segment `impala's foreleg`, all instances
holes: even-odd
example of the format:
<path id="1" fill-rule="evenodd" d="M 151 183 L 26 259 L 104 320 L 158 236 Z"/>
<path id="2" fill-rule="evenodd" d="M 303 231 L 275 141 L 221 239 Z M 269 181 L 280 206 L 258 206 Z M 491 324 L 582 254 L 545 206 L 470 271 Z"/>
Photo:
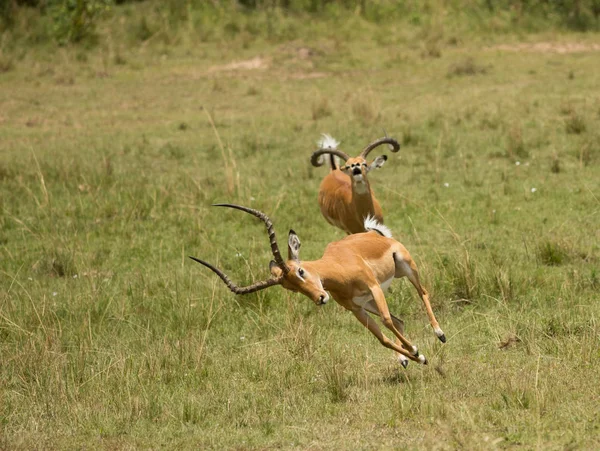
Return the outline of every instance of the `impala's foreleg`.
<path id="1" fill-rule="evenodd" d="M 378 284 L 369 287 L 375 304 L 382 322 L 386 328 L 393 332 L 395 336 L 399 339 L 404 349 L 412 350 L 412 355 L 419 358 L 419 352 L 417 347 L 411 344 L 409 340 L 405 338 L 395 326 L 390 313 L 383 291 Z"/>
<path id="2" fill-rule="evenodd" d="M 394 325 L 400 334 L 404 335 L 404 322 L 390 313 L 391 318 Z M 378 316 L 380 316 L 376 306 L 373 299 L 364 305 L 364 309 L 368 312 Z M 408 359 L 402 354 L 398 354 L 398 359 L 401 365 L 405 368 L 408 366 Z M 402 347 L 401 341 L 396 336 L 396 344 L 401 347 Z"/>
<path id="3" fill-rule="evenodd" d="M 380 342 L 384 346 L 395 351 L 400 354 L 413 361 L 425 364 L 428 362 L 422 354 L 417 356 L 410 353 L 387 338 L 373 319 L 367 314 L 366 310 L 361 308 L 353 311 L 352 312 L 355 316 Z"/>
<path id="4" fill-rule="evenodd" d="M 438 337 L 441 342 L 446 343 L 446 338 L 436 319 L 430 304 L 428 292 L 426 290 L 420 283 L 418 271 L 416 265 L 408 253 L 407 251 L 404 255 L 399 255 L 394 252 L 395 268 L 395 277 L 400 278 L 406 276 L 416 289 L 424 305 L 432 327 L 436 336 Z"/>

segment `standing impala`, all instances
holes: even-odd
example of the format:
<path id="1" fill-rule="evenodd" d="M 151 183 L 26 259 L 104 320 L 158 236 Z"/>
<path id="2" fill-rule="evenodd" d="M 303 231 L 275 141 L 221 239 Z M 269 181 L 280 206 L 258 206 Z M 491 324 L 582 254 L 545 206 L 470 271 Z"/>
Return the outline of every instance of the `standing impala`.
<path id="1" fill-rule="evenodd" d="M 318 305 L 324 305 L 329 299 L 329 291 L 336 302 L 353 313 L 358 320 L 375 335 L 382 345 L 395 351 L 403 367 L 408 366 L 408 359 L 425 364 L 428 360 L 404 336 L 404 323 L 390 313 L 384 294 L 394 278 L 407 277 L 415 287 L 424 304 L 435 334 L 442 342 L 447 341 L 431 309 L 427 291 L 421 286 L 415 263 L 404 246 L 392 238 L 389 229 L 372 218 L 368 218 L 363 222 L 367 232 L 347 236 L 339 241 L 331 243 L 326 247 L 323 257 L 319 260 L 303 262 L 299 259 L 300 240 L 294 231 L 290 230 L 288 240 L 288 260 L 284 261 L 279 250 L 272 222 L 263 212 L 233 204 L 216 204 L 215 206 L 229 207 L 247 212 L 261 219 L 266 225 L 274 258 L 270 263 L 271 278 L 245 287 L 238 287 L 219 269 L 204 261 L 190 257 L 215 272 L 234 294 L 249 294 L 278 284 L 288 290 L 304 294 Z M 384 326 L 396 336 L 396 342 L 390 341 L 367 313 L 379 316 Z"/>
<path id="2" fill-rule="evenodd" d="M 392 152 L 399 152 L 400 146 L 397 141 L 387 137 L 379 139 L 368 145 L 357 157 L 353 158 L 337 148 L 340 143 L 328 135 L 324 135 L 318 144 L 320 148 L 311 155 L 311 162 L 313 166 L 318 167 L 324 165 L 323 155 L 329 154 L 331 171 L 323 180 L 320 186 L 318 200 L 323 215 L 330 224 L 343 230 L 348 234 L 365 232 L 364 220 L 369 216 L 374 217 L 379 223 L 383 223 L 383 216 L 381 208 L 371 188 L 367 175 L 371 170 L 382 167 L 388 157 L 384 155 L 375 158 L 369 165 L 366 160 L 369 153 L 377 147 L 384 144 L 388 144 Z M 341 158 L 345 162 L 338 170 L 335 163 L 334 156 Z"/>

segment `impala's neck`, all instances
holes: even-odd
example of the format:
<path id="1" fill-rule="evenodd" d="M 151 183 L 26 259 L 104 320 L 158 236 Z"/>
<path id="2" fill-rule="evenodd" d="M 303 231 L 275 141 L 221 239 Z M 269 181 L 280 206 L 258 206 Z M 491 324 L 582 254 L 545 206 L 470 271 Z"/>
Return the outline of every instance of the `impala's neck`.
<path id="1" fill-rule="evenodd" d="M 321 259 L 312 261 L 302 262 L 303 267 L 314 275 L 318 275 L 325 290 L 330 291 L 335 291 L 336 287 L 344 283 L 344 281 L 339 280 L 339 274 L 343 273 L 343 265 L 331 260 L 322 257 Z"/>
<path id="2" fill-rule="evenodd" d="M 353 197 L 359 197 L 357 198 L 366 197 L 370 197 L 370 185 L 368 181 L 364 178 L 360 181 L 352 180 L 352 189 Z"/>
<path id="3" fill-rule="evenodd" d="M 352 202 L 355 213 L 360 219 L 362 223 L 362 219 L 369 215 L 374 215 L 375 211 L 374 200 L 370 185 L 367 179 L 365 178 L 361 181 L 352 180 Z"/>

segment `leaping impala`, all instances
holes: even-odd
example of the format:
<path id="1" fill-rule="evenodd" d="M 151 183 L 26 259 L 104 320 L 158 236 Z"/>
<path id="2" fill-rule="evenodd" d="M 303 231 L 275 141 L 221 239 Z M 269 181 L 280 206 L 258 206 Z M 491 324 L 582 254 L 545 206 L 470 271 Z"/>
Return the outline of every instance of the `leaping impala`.
<path id="1" fill-rule="evenodd" d="M 364 220 L 365 233 L 354 234 L 327 245 L 322 259 L 304 262 L 299 259 L 300 240 L 294 231 L 290 230 L 288 238 L 288 260 L 284 261 L 278 246 L 272 222 L 264 213 L 247 207 L 231 204 L 215 204 L 215 206 L 234 208 L 251 214 L 262 220 L 266 226 L 274 259 L 270 263 L 271 278 L 240 288 L 232 282 L 227 275 L 211 264 L 194 257 L 189 257 L 214 271 L 234 294 L 248 294 L 277 285 L 294 292 L 300 292 L 318 305 L 327 303 L 330 292 L 335 301 L 348 310 L 379 340 L 382 345 L 395 351 L 401 364 L 406 368 L 408 359 L 425 364 L 427 360 L 404 336 L 404 325 L 402 321 L 390 313 L 384 294 L 394 278 L 407 277 L 414 286 L 423 302 L 435 335 L 443 342 L 447 341 L 433 313 L 427 292 L 420 283 L 417 268 L 409 253 L 403 245 L 392 238 L 389 229 L 372 218 Z M 395 343 L 387 338 L 368 313 L 379 316 L 383 323 L 396 337 Z"/>
<path id="2" fill-rule="evenodd" d="M 371 170 L 382 167 L 387 159 L 386 155 L 377 156 L 369 165 L 366 160 L 369 153 L 380 145 L 389 144 L 391 152 L 399 152 L 400 146 L 397 141 L 387 137 L 379 139 L 366 146 L 358 156 L 353 158 L 338 148 L 339 144 L 333 137 L 324 134 L 318 144 L 320 148 L 311 155 L 311 165 L 318 167 L 324 164 L 323 155 L 329 154 L 329 158 L 331 171 L 323 180 L 320 186 L 318 200 L 323 215 L 330 224 L 343 230 L 348 234 L 365 232 L 364 220 L 369 216 L 374 217 L 379 223 L 383 223 L 382 209 L 371 188 L 367 175 Z M 338 169 L 335 163 L 334 156 L 341 158 L 345 163 Z"/>

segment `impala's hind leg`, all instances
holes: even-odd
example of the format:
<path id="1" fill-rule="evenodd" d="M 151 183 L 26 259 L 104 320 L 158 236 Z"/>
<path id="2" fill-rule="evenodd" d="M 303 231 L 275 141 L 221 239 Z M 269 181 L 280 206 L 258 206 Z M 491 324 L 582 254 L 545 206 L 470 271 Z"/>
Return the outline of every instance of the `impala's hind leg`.
<path id="1" fill-rule="evenodd" d="M 400 332 L 400 334 L 404 335 L 404 324 L 402 320 L 390 313 L 391 318 L 395 328 Z M 375 315 L 380 316 L 379 312 L 373 299 L 363 306 L 366 311 Z M 405 369 L 408 365 L 409 361 L 402 353 L 397 353 L 398 360 Z M 402 345 L 402 343 L 398 337 L 395 337 L 396 344 L 401 348 L 405 349 Z"/>
<path id="2" fill-rule="evenodd" d="M 395 267 L 395 278 L 407 277 L 416 289 L 425 307 L 431 325 L 434 330 L 434 332 L 441 342 L 446 343 L 446 338 L 436 319 L 430 304 L 428 292 L 426 290 L 420 283 L 418 271 L 416 265 L 406 250 L 405 249 L 403 253 L 394 253 Z"/>

